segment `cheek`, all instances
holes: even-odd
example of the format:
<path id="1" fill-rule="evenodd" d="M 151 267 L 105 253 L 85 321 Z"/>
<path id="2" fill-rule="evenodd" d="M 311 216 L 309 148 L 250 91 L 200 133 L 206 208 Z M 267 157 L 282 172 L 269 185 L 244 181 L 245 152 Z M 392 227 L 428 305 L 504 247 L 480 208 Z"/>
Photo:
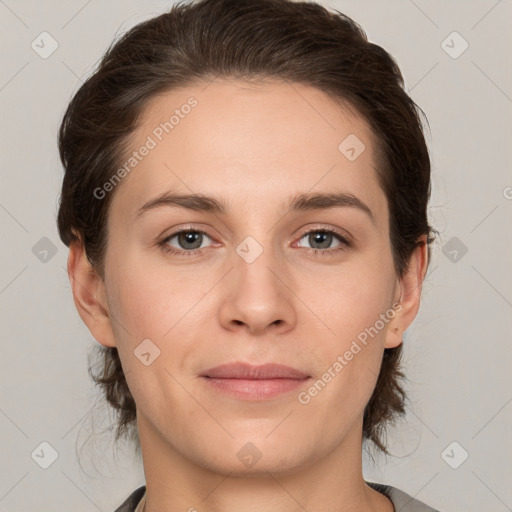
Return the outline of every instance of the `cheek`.
<path id="1" fill-rule="evenodd" d="M 332 272 L 322 281 L 326 284 L 320 288 L 317 283 L 313 308 L 317 311 L 332 334 L 326 339 L 332 341 L 331 345 L 337 349 L 343 348 L 346 343 L 355 338 L 366 329 L 372 327 L 379 319 L 381 315 L 386 313 L 393 304 L 394 273 L 390 262 L 374 261 L 369 257 L 367 261 L 361 261 L 342 267 L 336 272 Z"/>
<path id="2" fill-rule="evenodd" d="M 364 409 L 374 390 L 380 369 L 388 320 L 381 320 L 381 315 L 388 310 L 379 306 L 386 301 L 359 302 L 355 300 L 345 307 L 345 316 L 340 315 L 331 323 L 336 335 L 327 337 L 312 350 L 310 357 L 322 362 L 317 366 L 318 370 L 310 387 L 298 397 L 298 401 L 308 410 L 310 415 L 328 438 L 342 435 L 362 416 Z"/>
<path id="3" fill-rule="evenodd" d="M 204 282 L 196 282 L 177 272 L 162 272 L 161 269 L 151 268 L 140 259 L 140 264 L 122 264 L 111 276 L 109 295 L 112 299 L 113 308 L 112 313 L 115 319 L 112 323 L 120 357 L 128 385 L 138 407 L 151 417 L 157 418 L 171 407 L 185 417 L 190 412 L 183 405 L 189 404 L 188 397 L 173 377 L 184 383 L 184 369 L 189 362 L 194 350 L 192 332 L 194 321 L 200 313 L 200 308 L 193 307 L 204 293 Z"/>
<path id="4" fill-rule="evenodd" d="M 317 402 L 350 404 L 356 410 L 361 408 L 371 396 L 380 368 L 387 328 L 395 314 L 392 305 L 394 278 L 391 260 L 385 262 L 374 259 L 350 267 L 331 274 L 320 294 L 315 292 L 315 304 L 311 307 L 316 311 L 321 311 L 320 315 L 327 327 L 321 341 L 318 345 L 310 347 L 311 356 L 322 361 L 320 373 L 316 376 L 320 381 L 312 393 L 324 396 Z"/>
<path id="5" fill-rule="evenodd" d="M 211 309 L 215 294 L 209 293 L 218 279 L 210 272 L 204 275 L 195 270 L 177 266 L 172 270 L 160 262 L 152 263 L 151 258 L 135 257 L 127 258 L 112 272 L 109 293 L 115 306 L 113 311 L 116 321 L 112 322 L 120 356 L 130 388 L 136 400 L 151 396 L 153 401 L 157 401 L 162 392 L 179 393 L 180 388 L 170 375 L 181 379 L 192 374 L 193 361 L 197 359 L 198 343 L 206 337 L 202 331 L 210 327 L 203 327 L 214 318 Z M 182 398 L 187 404 L 187 397 Z M 175 398 L 168 397 L 172 402 Z"/>
<path id="6" fill-rule="evenodd" d="M 196 271 L 188 270 L 178 267 L 172 271 L 160 264 L 152 264 L 151 258 L 144 259 L 140 257 L 136 261 L 126 260 L 113 277 L 110 292 L 114 298 L 114 303 L 116 307 L 115 313 L 126 328 L 124 332 L 118 330 L 124 340 L 126 337 L 126 331 L 130 332 L 129 337 L 134 341 L 147 338 L 164 341 L 172 336 L 173 332 L 180 324 L 190 322 L 195 313 L 195 305 L 208 289 L 204 279 L 199 279 Z"/>

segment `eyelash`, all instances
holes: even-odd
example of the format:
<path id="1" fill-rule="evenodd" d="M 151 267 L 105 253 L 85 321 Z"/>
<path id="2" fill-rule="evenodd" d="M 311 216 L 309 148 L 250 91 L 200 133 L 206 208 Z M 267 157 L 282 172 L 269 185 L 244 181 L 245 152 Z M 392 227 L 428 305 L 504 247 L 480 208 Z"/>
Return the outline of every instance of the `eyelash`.
<path id="1" fill-rule="evenodd" d="M 310 254 L 323 256 L 331 256 L 337 254 L 341 251 L 347 250 L 351 245 L 347 239 L 341 235 L 335 230 L 331 228 L 316 228 L 304 233 L 299 240 L 312 233 L 325 233 L 334 235 L 341 243 L 339 247 L 332 249 L 322 249 L 306 248 Z M 192 256 L 201 253 L 202 249 L 186 250 L 177 250 L 168 245 L 169 241 L 181 233 L 199 233 L 205 235 L 210 238 L 213 238 L 206 232 L 199 229 L 183 229 L 175 232 L 168 236 L 160 242 L 158 244 L 164 252 L 177 255 L 182 255 L 184 254 Z"/>

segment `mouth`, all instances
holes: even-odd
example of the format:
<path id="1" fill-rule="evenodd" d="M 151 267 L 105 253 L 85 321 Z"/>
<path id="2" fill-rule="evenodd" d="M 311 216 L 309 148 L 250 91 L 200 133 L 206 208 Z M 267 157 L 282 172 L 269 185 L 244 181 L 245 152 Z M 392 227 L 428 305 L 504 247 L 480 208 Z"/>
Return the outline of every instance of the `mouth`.
<path id="1" fill-rule="evenodd" d="M 274 399 L 284 394 L 289 393 L 304 385 L 311 377 L 305 373 L 287 366 L 278 364 L 267 364 L 256 366 L 245 363 L 233 363 L 215 367 L 205 371 L 200 376 L 211 389 L 221 393 L 227 394 L 238 399 L 257 401 Z"/>

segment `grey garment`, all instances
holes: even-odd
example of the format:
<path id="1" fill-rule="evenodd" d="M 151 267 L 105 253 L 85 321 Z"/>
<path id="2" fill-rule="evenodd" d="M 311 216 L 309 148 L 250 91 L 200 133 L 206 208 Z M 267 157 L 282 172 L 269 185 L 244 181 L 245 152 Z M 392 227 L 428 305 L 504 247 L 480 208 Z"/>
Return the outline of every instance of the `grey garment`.
<path id="1" fill-rule="evenodd" d="M 135 490 L 114 512 L 134 512 L 134 511 L 144 495 L 146 488 L 145 484 Z"/>
<path id="2" fill-rule="evenodd" d="M 402 491 L 396 488 L 389 486 L 366 481 L 366 483 L 375 490 L 388 497 L 392 502 L 394 506 L 395 512 L 439 512 L 438 510 L 434 509 L 419 501 Z"/>
<path id="3" fill-rule="evenodd" d="M 369 482 L 365 482 L 372 488 L 388 497 L 392 502 L 396 512 L 440 512 L 413 498 L 407 494 L 400 490 L 390 486 Z M 146 489 L 145 485 L 135 490 L 125 501 L 121 506 L 113 512 L 134 512 L 138 504 L 141 501 Z"/>

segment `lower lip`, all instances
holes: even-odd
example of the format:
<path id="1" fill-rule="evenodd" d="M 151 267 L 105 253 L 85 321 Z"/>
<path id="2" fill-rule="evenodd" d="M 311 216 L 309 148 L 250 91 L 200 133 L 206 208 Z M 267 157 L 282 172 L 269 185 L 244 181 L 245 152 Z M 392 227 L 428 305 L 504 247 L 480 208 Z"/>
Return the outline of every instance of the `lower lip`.
<path id="1" fill-rule="evenodd" d="M 211 378 L 205 377 L 204 379 L 208 385 L 219 391 L 230 395 L 236 398 L 244 400 L 269 400 L 298 389 L 309 379 L 289 379 L 283 378 L 255 380 L 257 379 L 239 379 L 217 378 Z"/>

